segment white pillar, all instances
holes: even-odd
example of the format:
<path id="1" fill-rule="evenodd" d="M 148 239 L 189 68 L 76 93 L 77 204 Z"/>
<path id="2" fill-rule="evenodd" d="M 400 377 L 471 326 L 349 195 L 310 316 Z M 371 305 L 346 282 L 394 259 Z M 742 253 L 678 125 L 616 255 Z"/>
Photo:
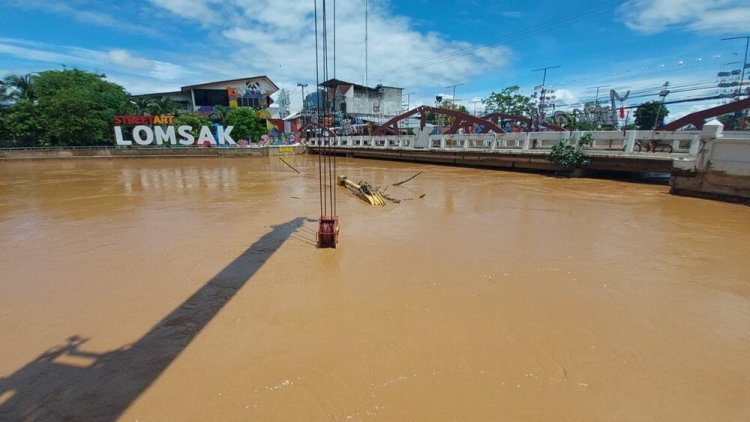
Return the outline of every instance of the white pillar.
<path id="1" fill-rule="evenodd" d="M 523 150 L 529 150 L 531 149 L 531 145 L 530 132 L 527 132 L 525 136 L 523 146 Z"/>
<path id="2" fill-rule="evenodd" d="M 631 153 L 634 151 L 636 132 L 631 130 L 626 132 L 626 147 L 625 151 L 629 153 Z"/>
<path id="3" fill-rule="evenodd" d="M 700 147 L 700 135 L 697 135 L 697 134 L 692 137 L 689 152 L 689 154 L 694 156 L 698 154 Z"/>

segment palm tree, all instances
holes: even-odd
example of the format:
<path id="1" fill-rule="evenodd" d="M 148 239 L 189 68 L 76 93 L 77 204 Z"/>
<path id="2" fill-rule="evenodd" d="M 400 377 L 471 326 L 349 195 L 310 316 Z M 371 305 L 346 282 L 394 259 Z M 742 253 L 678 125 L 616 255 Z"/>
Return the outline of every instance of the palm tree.
<path id="1" fill-rule="evenodd" d="M 34 76 L 29 73 L 25 74 L 12 74 L 7 76 L 3 82 L 7 91 L 8 98 L 12 100 L 25 99 L 31 101 L 35 100 L 35 96 L 33 88 Z"/>
<path id="2" fill-rule="evenodd" d="M 136 109 L 136 114 L 141 115 L 145 115 L 149 110 L 150 106 L 154 99 L 147 97 L 140 96 L 138 97 L 132 97 L 131 102 Z"/>
<path id="3" fill-rule="evenodd" d="M 5 85 L 4 81 L 0 80 L 0 106 L 7 100 L 9 99 L 8 89 L 6 83 Z"/>
<path id="4" fill-rule="evenodd" d="M 159 114 L 173 114 L 179 109 L 179 104 L 170 98 L 165 96 L 160 99 L 156 99 L 151 102 L 148 107 L 149 111 L 154 115 Z"/>

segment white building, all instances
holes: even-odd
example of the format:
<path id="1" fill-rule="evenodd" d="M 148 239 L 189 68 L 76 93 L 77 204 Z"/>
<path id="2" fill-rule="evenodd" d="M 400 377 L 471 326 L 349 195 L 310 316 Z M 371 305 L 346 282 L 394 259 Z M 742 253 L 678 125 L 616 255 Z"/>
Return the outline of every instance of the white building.
<path id="1" fill-rule="evenodd" d="M 347 115 L 370 116 L 374 117 L 395 116 L 402 113 L 402 88 L 378 85 L 374 88 L 334 79 L 319 84 L 326 89 L 326 103 L 330 112 L 340 113 Z"/>

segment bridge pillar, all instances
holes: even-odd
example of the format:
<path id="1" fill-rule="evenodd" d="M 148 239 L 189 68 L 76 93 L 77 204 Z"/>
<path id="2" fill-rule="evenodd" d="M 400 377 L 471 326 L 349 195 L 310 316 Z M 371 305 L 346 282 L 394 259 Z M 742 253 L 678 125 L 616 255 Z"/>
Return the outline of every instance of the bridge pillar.
<path id="1" fill-rule="evenodd" d="M 625 139 L 626 141 L 626 145 L 625 152 L 631 153 L 634 151 L 636 132 L 631 130 L 632 131 L 628 131 L 627 130 Z"/>
<path id="2" fill-rule="evenodd" d="M 523 150 L 529 150 L 531 149 L 531 145 L 530 132 L 526 132 L 523 145 Z"/>
<path id="3" fill-rule="evenodd" d="M 689 154 L 695 156 L 698 154 L 700 147 L 700 140 L 701 142 L 700 135 L 697 135 L 697 134 L 692 137 L 689 152 Z"/>

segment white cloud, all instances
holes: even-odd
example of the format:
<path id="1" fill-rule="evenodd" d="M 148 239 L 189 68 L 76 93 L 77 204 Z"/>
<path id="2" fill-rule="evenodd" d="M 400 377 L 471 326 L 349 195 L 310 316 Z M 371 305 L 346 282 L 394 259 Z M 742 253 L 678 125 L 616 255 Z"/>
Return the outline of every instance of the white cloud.
<path id="1" fill-rule="evenodd" d="M 216 7 L 220 6 L 220 1 L 202 0 L 152 0 L 151 2 L 156 6 L 163 8 L 179 16 L 184 18 L 197 20 L 205 24 L 217 22 L 219 18 L 216 12 Z"/>
<path id="2" fill-rule="evenodd" d="M 124 85 L 127 90 L 134 93 L 138 93 L 164 91 L 176 89 L 184 83 L 185 78 L 193 77 L 199 72 L 178 64 L 138 57 L 125 50 L 115 49 L 104 51 L 68 46 L 56 45 L 5 38 L 0 38 L 0 53 L 12 57 L 21 62 L 29 62 L 52 63 L 56 67 L 61 66 L 76 67 L 91 71 L 107 73 L 108 79 Z M 17 70 L 24 74 L 29 70 Z"/>
<path id="3" fill-rule="evenodd" d="M 114 64 L 125 68 L 143 71 L 154 69 L 154 64 L 152 61 L 132 56 L 128 51 L 120 49 L 114 49 L 107 52 L 107 56 L 110 62 Z"/>
<path id="4" fill-rule="evenodd" d="M 41 12 L 49 12 L 69 16 L 80 22 L 93 24 L 114 29 L 119 31 L 144 34 L 151 36 L 158 36 L 159 32 L 150 27 L 131 22 L 127 22 L 120 18 L 115 17 L 109 14 L 100 12 L 93 10 L 94 6 L 87 4 L 76 7 L 72 4 L 61 1 L 35 0 L 6 0 L 8 8 L 15 7 L 30 10 L 37 10 Z M 108 3 L 106 9 L 112 9 L 118 6 Z"/>
<path id="5" fill-rule="evenodd" d="M 629 28 L 644 33 L 657 33 L 673 26 L 682 26 L 695 31 L 706 31 L 722 33 L 747 32 L 750 19 L 750 3 L 746 0 L 628 0 L 617 9 L 622 19 Z"/>
<path id="6" fill-rule="evenodd" d="M 281 8 L 277 2 L 269 0 L 230 0 L 219 3 L 209 0 L 190 0 L 191 10 L 211 10 L 202 14 L 188 11 L 182 2 L 153 0 L 153 4 L 184 18 L 192 19 L 203 26 L 203 30 L 217 38 L 217 42 L 224 41 L 231 52 L 225 56 L 220 69 L 213 68 L 210 74 L 271 74 L 277 83 L 313 82 L 309 79 L 315 74 L 315 56 L 314 11 L 312 2 L 287 2 Z M 396 15 L 384 5 L 375 3 L 369 5 L 368 34 L 368 85 L 385 84 L 405 87 L 446 85 L 464 80 L 491 70 L 499 70 L 510 61 L 512 54 L 508 48 L 500 46 L 492 47 L 450 40 L 434 33 L 422 33 L 414 29 L 408 19 Z M 338 2 L 336 12 L 336 36 L 335 77 L 355 83 L 363 83 L 365 78 L 364 11 L 362 2 Z M 329 43 L 329 78 L 334 76 L 332 8 L 329 7 L 328 39 Z M 322 28 L 322 11 L 318 9 L 319 19 L 318 25 Z M 209 24 L 219 20 L 221 25 Z"/>

